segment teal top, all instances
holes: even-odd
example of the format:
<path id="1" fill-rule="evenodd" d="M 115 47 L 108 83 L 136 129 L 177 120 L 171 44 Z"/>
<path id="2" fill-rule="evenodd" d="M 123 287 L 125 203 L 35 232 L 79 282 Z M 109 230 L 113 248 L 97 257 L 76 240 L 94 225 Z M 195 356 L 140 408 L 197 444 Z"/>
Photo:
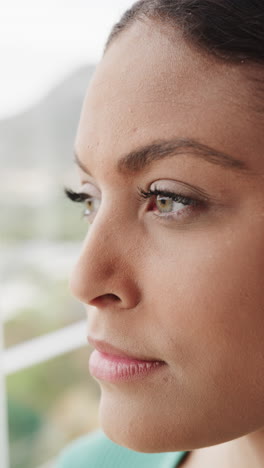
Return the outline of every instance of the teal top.
<path id="1" fill-rule="evenodd" d="M 144 468 L 177 468 L 188 452 L 174 452 L 154 453 L 148 454 L 134 451 L 116 444 L 106 437 L 100 429 L 90 434 L 77 439 L 64 448 L 60 454 L 54 468 Z"/>

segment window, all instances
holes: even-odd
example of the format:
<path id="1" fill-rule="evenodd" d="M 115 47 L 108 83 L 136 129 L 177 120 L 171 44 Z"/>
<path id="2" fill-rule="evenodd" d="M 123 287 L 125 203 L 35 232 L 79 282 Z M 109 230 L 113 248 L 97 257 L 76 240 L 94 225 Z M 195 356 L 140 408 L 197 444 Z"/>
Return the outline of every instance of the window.
<path id="1" fill-rule="evenodd" d="M 5 157 L 0 176 L 0 183 L 5 196 L 0 198 L 1 220 L 1 271 L 0 384 L 0 468 L 49 468 L 49 462 L 68 441 L 96 427 L 99 389 L 88 373 L 87 366 L 89 350 L 85 337 L 84 308 L 71 297 L 68 288 L 68 277 L 87 229 L 76 209 L 64 199 L 63 186 L 75 183 L 77 174 L 73 174 L 72 149 L 83 98 L 95 64 L 100 59 L 104 43 L 112 25 L 126 8 L 132 4 L 133 0 L 117 0 L 114 6 L 106 0 L 87 2 L 72 0 L 67 2 L 48 0 L 22 2 L 18 0 L 3 0 L 0 17 L 2 72 L 0 122 L 1 152 Z"/>

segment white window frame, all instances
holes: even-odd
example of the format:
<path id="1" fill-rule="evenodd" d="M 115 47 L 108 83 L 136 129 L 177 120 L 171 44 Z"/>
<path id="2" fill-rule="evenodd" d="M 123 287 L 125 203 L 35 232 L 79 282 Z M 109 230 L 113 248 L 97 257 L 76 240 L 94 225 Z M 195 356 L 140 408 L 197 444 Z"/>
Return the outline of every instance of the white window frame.
<path id="1" fill-rule="evenodd" d="M 80 348 L 87 345 L 86 332 L 87 325 L 85 320 L 80 321 L 71 325 L 40 337 L 28 341 L 10 348 L 4 349 L 3 334 L 3 322 L 0 318 L 0 464 L 1 468 L 9 468 L 8 443 L 8 433 L 5 384 L 5 377 L 19 371 L 41 363 L 73 350 Z"/>

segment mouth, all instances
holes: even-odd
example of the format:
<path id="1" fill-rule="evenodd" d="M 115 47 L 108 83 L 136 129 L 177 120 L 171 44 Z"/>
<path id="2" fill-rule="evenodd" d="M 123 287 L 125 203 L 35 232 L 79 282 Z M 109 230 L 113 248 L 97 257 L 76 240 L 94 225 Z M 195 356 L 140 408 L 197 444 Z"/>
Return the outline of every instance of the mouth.
<path id="1" fill-rule="evenodd" d="M 109 381 L 107 382 L 129 381 L 145 377 L 154 371 L 158 370 L 166 364 L 165 361 L 155 359 L 140 355 L 132 355 L 109 344 L 104 341 L 92 339 L 89 335 L 88 339 L 88 343 L 96 348 L 92 353 L 89 360 L 89 368 L 91 375 L 100 380 Z"/>
<path id="2" fill-rule="evenodd" d="M 106 342 L 107 341 L 99 340 L 95 339 L 88 335 L 87 339 L 88 343 L 98 351 L 115 357 L 126 358 L 129 360 L 133 360 L 147 362 L 165 362 L 158 359 L 144 355 L 134 354 L 122 350 Z"/>

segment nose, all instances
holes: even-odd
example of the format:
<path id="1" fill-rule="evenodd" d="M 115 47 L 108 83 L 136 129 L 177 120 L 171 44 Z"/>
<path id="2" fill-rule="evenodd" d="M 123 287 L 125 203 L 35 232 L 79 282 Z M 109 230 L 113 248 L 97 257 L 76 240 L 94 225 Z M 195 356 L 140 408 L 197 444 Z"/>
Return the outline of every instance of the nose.
<path id="1" fill-rule="evenodd" d="M 136 276 L 136 270 L 135 259 L 137 258 L 136 251 L 136 245 L 125 226 L 118 226 L 108 220 L 107 222 L 94 222 L 90 227 L 82 248 L 79 258 L 71 274 L 69 285 L 72 294 L 80 301 L 85 304 L 95 306 L 102 309 L 132 309 L 140 302 L 140 292 Z"/>

